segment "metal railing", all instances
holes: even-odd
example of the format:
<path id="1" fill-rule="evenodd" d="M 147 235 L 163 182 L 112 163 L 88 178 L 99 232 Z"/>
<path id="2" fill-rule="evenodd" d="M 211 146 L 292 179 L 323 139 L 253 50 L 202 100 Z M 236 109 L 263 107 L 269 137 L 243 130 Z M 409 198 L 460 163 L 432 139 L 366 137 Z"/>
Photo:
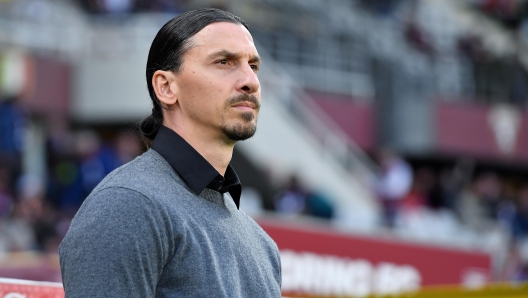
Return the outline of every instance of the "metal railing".
<path id="1" fill-rule="evenodd" d="M 267 52 L 259 50 L 259 53 L 265 62 L 261 70 L 260 80 L 264 90 L 274 95 L 266 99 L 274 99 L 284 107 L 294 119 L 296 119 L 314 138 L 318 143 L 320 147 L 322 155 L 332 160 L 344 170 L 357 179 L 368 183 L 372 181 L 377 167 L 375 164 L 355 142 L 325 113 L 293 78 L 282 68 L 281 64 L 268 57 Z"/>

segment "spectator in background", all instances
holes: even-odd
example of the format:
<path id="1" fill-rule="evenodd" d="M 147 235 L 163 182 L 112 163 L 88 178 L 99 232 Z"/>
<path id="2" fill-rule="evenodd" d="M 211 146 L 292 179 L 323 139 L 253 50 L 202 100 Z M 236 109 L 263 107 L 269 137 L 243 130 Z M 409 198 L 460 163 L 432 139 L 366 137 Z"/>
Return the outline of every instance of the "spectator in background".
<path id="1" fill-rule="evenodd" d="M 116 150 L 112 144 L 104 143 L 96 132 L 89 130 L 84 130 L 74 133 L 59 123 L 58 125 L 50 125 L 50 137 L 48 141 L 48 162 L 49 172 L 48 195 L 53 206 L 63 212 L 74 214 L 86 197 L 101 180 L 110 172 L 139 154 L 141 146 L 120 135 L 115 143 Z"/>
<path id="2" fill-rule="evenodd" d="M 307 189 L 303 186 L 298 176 L 296 175 L 291 175 L 288 181 L 281 191 L 278 192 L 275 202 L 275 209 L 280 213 L 292 215 L 308 215 L 321 218 L 332 219 L 334 215 L 334 207 L 327 195 L 320 191 L 315 191 Z"/>
<path id="3" fill-rule="evenodd" d="M 52 170 L 52 174 L 50 178 L 51 188 L 50 196 L 52 196 L 57 208 L 65 212 L 75 213 L 82 203 L 84 199 L 97 183 L 104 178 L 106 174 L 104 168 L 103 162 L 99 160 L 97 154 L 99 153 L 100 145 L 99 137 L 93 131 L 81 131 L 73 135 L 73 142 L 70 154 L 60 156 Z"/>
<path id="4" fill-rule="evenodd" d="M 513 235 L 513 227 L 516 215 L 517 215 L 517 208 L 519 189 L 519 181 L 508 179 L 506 179 L 503 184 L 502 199 L 499 203 L 497 207 L 497 213 L 496 215 L 498 223 L 505 229 Z"/>
<path id="5" fill-rule="evenodd" d="M 2 246 L 0 249 L 6 252 L 19 252 L 37 249 L 38 245 L 34 229 L 36 220 L 42 215 L 42 204 L 44 191 L 44 187 L 41 180 L 34 176 L 26 175 L 17 180 L 17 194 L 10 215 L 3 220 L 0 225 L 0 235 L 6 238 L 1 240 Z"/>
<path id="6" fill-rule="evenodd" d="M 117 160 L 118 164 L 115 168 L 124 164 L 131 161 L 142 153 L 142 145 L 137 135 L 131 131 L 124 131 L 119 134 L 114 145 L 117 156 Z"/>
<path id="7" fill-rule="evenodd" d="M 31 224 L 26 217 L 24 203 L 20 203 L 16 202 L 14 206 L 12 213 L 7 217 L 0 219 L 0 252 L 20 252 L 32 250 L 36 248 L 36 240 L 32 225 Z"/>
<path id="8" fill-rule="evenodd" d="M 421 167 L 416 170 L 415 177 L 411 188 L 407 195 L 402 203 L 402 208 L 410 211 L 428 206 L 433 208 L 437 207 L 436 197 L 434 197 L 433 191 L 438 183 L 436 174 L 433 170 L 427 167 Z"/>
<path id="9" fill-rule="evenodd" d="M 335 209 L 329 198 L 328 198 L 326 194 L 320 191 L 310 191 L 306 197 L 306 213 L 309 215 L 321 218 L 328 219 L 332 219 L 335 214 Z"/>
<path id="10" fill-rule="evenodd" d="M 53 253 L 57 253 L 60 240 L 55 230 L 56 213 L 51 206 L 45 199 L 45 186 L 42 179 L 30 174 L 21 176 L 17 183 L 18 193 L 17 204 L 14 210 L 14 215 L 29 224 L 32 229 L 31 233 L 34 237 L 34 243 L 30 249 L 34 249 Z"/>
<path id="11" fill-rule="evenodd" d="M 21 172 L 21 154 L 23 143 L 23 133 L 26 119 L 21 109 L 17 106 L 15 97 L 0 97 L 0 166 L 6 169 L 7 175 L 6 179 L 8 186 L 12 185 Z M 13 192 L 14 188 L 9 190 Z"/>
<path id="12" fill-rule="evenodd" d="M 520 192 L 518 198 L 516 211 L 513 222 L 513 234 L 515 238 L 528 237 L 528 186 L 525 186 Z"/>
<path id="13" fill-rule="evenodd" d="M 90 193 L 101 180 L 109 173 L 118 167 L 123 164 L 119 159 L 114 149 L 109 145 L 103 142 L 98 134 L 90 130 L 85 130 L 77 133 L 76 140 L 76 153 L 79 160 L 79 173 L 82 192 L 82 200 L 90 194 Z M 82 201 L 80 202 L 71 202 L 78 208 L 82 202 Z"/>
<path id="14" fill-rule="evenodd" d="M 457 201 L 456 208 L 462 222 L 475 229 L 480 230 L 486 229 L 490 221 L 496 219 L 498 205 L 501 200 L 501 193 L 502 187 L 501 182 L 496 174 L 491 172 L 487 172 L 480 175 L 473 181 L 468 189 L 461 194 Z"/>
<path id="15" fill-rule="evenodd" d="M 306 202 L 307 196 L 307 192 L 301 185 L 300 181 L 296 175 L 292 175 L 288 180 L 282 191 L 279 192 L 276 198 L 275 204 L 275 208 L 278 212 L 291 215 L 299 215 L 305 212 Z"/>
<path id="16" fill-rule="evenodd" d="M 80 191 L 77 190 L 76 182 L 78 181 L 78 169 L 77 160 L 75 156 L 75 136 L 68 123 L 64 117 L 52 117 L 48 119 L 47 126 L 48 136 L 47 134 L 46 147 L 47 167 L 48 171 L 47 178 L 47 194 L 46 198 L 53 207 L 58 210 L 62 209 L 62 202 L 72 200 L 67 197 L 74 196 L 81 196 Z"/>
<path id="17" fill-rule="evenodd" d="M 499 273 L 499 281 L 508 282 L 523 282 L 528 281 L 528 261 L 522 254 L 521 250 L 521 246 L 517 243 L 513 242 L 510 247 L 507 255 L 504 264 Z"/>
<path id="18" fill-rule="evenodd" d="M 391 227 L 395 227 L 400 210 L 401 205 L 403 200 L 410 190 L 413 182 L 413 172 L 410 165 L 393 151 L 389 149 L 383 149 L 377 154 L 377 159 L 381 169 L 377 176 L 374 190 L 382 207 L 384 225 Z"/>

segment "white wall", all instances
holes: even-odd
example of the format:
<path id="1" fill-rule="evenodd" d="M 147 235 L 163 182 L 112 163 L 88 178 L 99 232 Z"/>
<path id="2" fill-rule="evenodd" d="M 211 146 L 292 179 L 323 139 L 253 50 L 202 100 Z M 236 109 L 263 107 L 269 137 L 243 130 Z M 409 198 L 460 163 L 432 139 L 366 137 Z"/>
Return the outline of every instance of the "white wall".
<path id="1" fill-rule="evenodd" d="M 125 59 L 113 57 L 109 59 L 87 59 L 80 62 L 76 65 L 73 94 L 72 111 L 74 116 L 77 120 L 95 122 L 106 121 L 136 121 L 149 115 L 152 107 L 151 101 L 147 89 L 145 75 L 145 69 L 147 53 L 143 55 L 129 56 Z"/>

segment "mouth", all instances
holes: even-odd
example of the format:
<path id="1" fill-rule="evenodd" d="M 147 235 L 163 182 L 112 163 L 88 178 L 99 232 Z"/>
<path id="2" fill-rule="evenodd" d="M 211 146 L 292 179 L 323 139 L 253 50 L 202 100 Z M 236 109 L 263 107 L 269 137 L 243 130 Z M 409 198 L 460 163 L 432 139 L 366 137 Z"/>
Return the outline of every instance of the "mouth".
<path id="1" fill-rule="evenodd" d="M 245 101 L 244 102 L 240 102 L 232 106 L 233 107 L 238 109 L 247 110 L 252 110 L 256 108 L 254 103 Z"/>
<path id="2" fill-rule="evenodd" d="M 232 108 L 240 112 L 252 112 L 256 111 L 257 112 L 257 114 L 260 109 L 260 102 L 258 98 L 254 95 L 244 94 L 240 94 L 240 95 L 229 98 L 226 103 L 226 107 L 228 108 Z"/>

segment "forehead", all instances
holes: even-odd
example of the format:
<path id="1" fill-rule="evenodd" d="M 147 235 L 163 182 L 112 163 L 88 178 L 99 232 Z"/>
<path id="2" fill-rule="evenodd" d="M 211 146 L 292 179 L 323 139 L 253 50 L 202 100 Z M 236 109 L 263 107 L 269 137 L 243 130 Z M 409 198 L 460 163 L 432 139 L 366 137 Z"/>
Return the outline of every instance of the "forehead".
<path id="1" fill-rule="evenodd" d="M 191 38 L 191 42 L 192 46 L 190 51 L 195 50 L 202 52 L 206 52 L 220 50 L 226 50 L 240 52 L 243 54 L 257 55 L 257 51 L 254 45 L 253 38 L 249 32 L 243 25 L 226 22 L 218 22 L 206 26 Z"/>

